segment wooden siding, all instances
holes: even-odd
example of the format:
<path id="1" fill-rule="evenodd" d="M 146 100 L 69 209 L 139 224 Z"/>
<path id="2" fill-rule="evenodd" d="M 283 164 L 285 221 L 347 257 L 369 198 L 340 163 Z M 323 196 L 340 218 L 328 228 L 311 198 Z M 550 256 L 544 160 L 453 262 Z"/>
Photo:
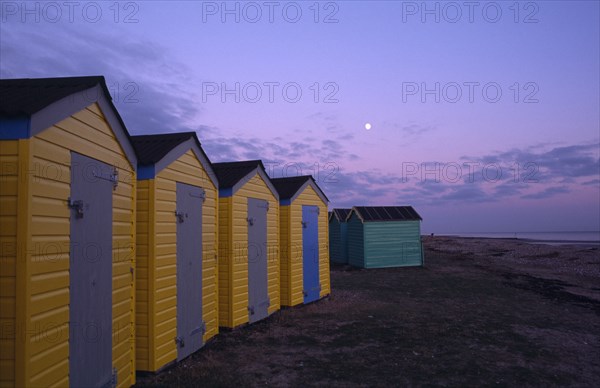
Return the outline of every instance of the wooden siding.
<path id="1" fill-rule="evenodd" d="M 420 234 L 420 221 L 391 221 L 389 222 L 368 222 L 364 224 L 364 268 L 378 268 L 408 266 L 417 266 L 422 265 L 422 258 Z"/>
<path id="2" fill-rule="evenodd" d="M 31 140 L 19 140 L 19 180 L 17 234 L 17 244 L 20 248 L 16 268 L 17 305 L 16 310 L 16 327 L 20 330 L 15 350 L 15 385 L 20 386 L 65 386 L 69 384 L 69 268 L 70 246 L 70 212 L 66 202 L 70 194 L 70 176 L 71 150 L 117 167 L 119 176 L 119 185 L 113 192 L 113 232 L 112 299 L 113 305 L 112 362 L 117 371 L 118 386 L 127 387 L 135 382 L 135 365 L 133 333 L 134 317 L 134 278 L 130 270 L 135 267 L 135 174 L 116 138 L 97 105 L 93 104 L 43 131 Z"/>
<path id="3" fill-rule="evenodd" d="M 176 187 L 179 182 L 201 187 L 206 191 L 206 198 L 202 210 L 202 247 L 203 251 L 202 270 L 203 319 L 206 324 L 206 332 L 202 340 L 206 341 L 218 333 L 217 267 L 216 255 L 217 249 L 217 190 L 191 149 L 159 173 L 155 179 L 142 181 L 138 192 L 140 207 L 138 214 L 138 236 L 140 252 L 138 260 L 141 264 L 137 279 L 138 293 L 147 303 L 137 303 L 142 308 L 137 311 L 138 324 L 137 346 L 140 351 L 138 369 L 154 371 L 177 359 L 177 348 L 174 340 L 177 335 L 177 280 L 176 276 L 177 226 L 175 214 L 176 206 Z M 147 199 L 142 201 L 141 196 Z"/>
<path id="4" fill-rule="evenodd" d="M 303 271 L 302 267 L 303 261 L 302 236 L 302 205 L 311 205 L 318 206 L 320 211 L 318 236 L 319 240 L 319 279 L 321 286 L 320 298 L 330 294 L 329 240 L 328 217 L 328 213 L 327 204 L 322 201 L 312 187 L 308 186 L 293 202 L 290 207 L 290 238 L 288 246 L 289 255 L 287 259 L 288 273 L 287 283 L 282 288 L 288 289 L 289 297 L 289 306 L 292 306 L 303 303 Z"/>
<path id="5" fill-rule="evenodd" d="M 220 326 L 235 327 L 248 322 L 248 256 L 247 246 L 248 242 L 247 209 L 247 198 L 255 198 L 269 201 L 269 210 L 267 214 L 267 228 L 268 292 L 271 304 L 268 310 L 269 315 L 280 309 L 280 295 L 279 274 L 280 270 L 279 257 L 279 207 L 278 202 L 262 178 L 257 174 L 241 188 L 231 198 L 221 198 L 220 203 L 219 232 L 221 237 L 219 274 L 219 278 L 224 294 L 219 296 L 220 304 Z"/>
<path id="6" fill-rule="evenodd" d="M 351 217 L 347 223 L 348 258 L 348 264 L 358 267 L 364 267 L 364 235 L 363 224 L 355 213 L 353 212 Z"/>
<path id="7" fill-rule="evenodd" d="M 291 226 L 290 222 L 291 206 L 280 206 L 280 290 L 281 306 L 291 306 L 291 265 L 290 258 L 292 254 L 291 243 Z"/>
<path id="8" fill-rule="evenodd" d="M 232 223 L 231 216 L 232 214 L 231 210 L 233 197 L 227 197 L 225 198 L 219 198 L 218 237 L 219 235 L 218 276 L 218 291 L 219 305 L 218 309 L 219 315 L 219 326 L 232 327 L 232 301 L 231 284 L 232 258 L 231 252 L 229 248 L 233 245 L 233 236 L 229 231 Z"/>
<path id="9" fill-rule="evenodd" d="M 154 230 L 154 180 L 142 180 L 137 182 L 136 217 L 136 328 L 136 369 L 141 370 L 150 370 L 151 360 L 155 356 L 150 344 L 154 338 L 153 322 L 152 318 L 155 306 L 149 304 L 154 292 L 148 280 L 153 277 L 154 270 L 149 267 L 149 257 L 154 253 L 154 248 L 150 243 Z"/>
<path id="10" fill-rule="evenodd" d="M 15 385 L 15 352 L 16 316 L 16 273 L 17 241 L 17 198 L 19 187 L 18 183 L 19 165 L 19 141 L 0 141 L 0 387 L 9 387 Z"/>

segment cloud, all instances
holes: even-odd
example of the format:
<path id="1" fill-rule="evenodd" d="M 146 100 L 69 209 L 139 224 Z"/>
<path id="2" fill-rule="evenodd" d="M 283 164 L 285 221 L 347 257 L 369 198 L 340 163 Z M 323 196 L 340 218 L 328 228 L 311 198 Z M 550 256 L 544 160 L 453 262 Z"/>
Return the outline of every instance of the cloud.
<path id="1" fill-rule="evenodd" d="M 196 91 L 201 89 L 193 86 L 199 82 L 189 78 L 190 70 L 186 65 L 175 60 L 168 48 L 147 40 L 142 36 L 124 33 L 113 25 L 105 29 L 98 26 L 79 28 L 75 25 L 63 25 L 49 33 L 50 26 L 43 24 L 36 30 L 19 23 L 9 27 L 1 25 L 2 35 L 0 76 L 5 77 L 49 77 L 100 74 L 105 76 L 114 101 L 130 132 L 135 135 L 142 134 L 189 131 L 196 131 L 212 161 L 225 161 L 251 159 L 264 159 L 281 166 L 280 174 L 293 171 L 295 167 L 303 173 L 321 174 L 320 169 L 342 164 L 344 160 L 358 160 L 360 155 L 348 153 L 347 143 L 355 136 L 339 127 L 335 113 L 317 112 L 309 117 L 315 122 L 313 129 L 325 128 L 328 136 L 323 140 L 310 136 L 303 139 L 283 138 L 267 139 L 249 136 L 252 130 L 232 136 L 231 131 L 220 128 L 198 125 L 202 114 Z M 308 134 L 315 132 L 309 128 L 297 133 Z"/>
<path id="2" fill-rule="evenodd" d="M 355 135 L 350 131 L 340 125 L 337 113 L 331 112 L 318 111 L 305 117 L 312 123 L 319 133 L 323 133 L 323 128 L 329 136 L 335 136 L 338 140 L 347 142 L 355 138 Z"/>
<path id="3" fill-rule="evenodd" d="M 317 112 L 310 114 L 305 118 L 321 122 L 323 121 L 327 122 L 336 121 L 336 118 L 337 119 L 335 115 L 329 112 L 317 111 Z"/>
<path id="4" fill-rule="evenodd" d="M 131 133 L 136 134 L 192 130 L 190 119 L 198 116 L 200 112 L 190 81 L 185 78 L 189 72 L 185 65 L 174 60 L 168 49 L 142 37 L 125 33 L 112 25 L 108 28 L 78 28 L 77 24 L 66 24 L 49 32 L 52 27 L 43 23 L 36 25 L 36 29 L 27 28 L 28 24 L 17 23 L 10 26 L 0 25 L 2 39 L 0 47 L 0 76 L 4 78 L 77 76 L 82 75 L 104 75 L 113 100 Z"/>
<path id="5" fill-rule="evenodd" d="M 436 130 L 436 127 L 432 125 L 428 125 L 418 124 L 413 122 L 409 123 L 401 123 L 384 121 L 382 124 L 382 128 L 388 128 L 396 132 L 400 132 L 398 137 L 403 141 L 398 145 L 403 146 L 411 145 L 422 138 L 426 133 L 431 132 Z"/>
<path id="6" fill-rule="evenodd" d="M 327 139 L 329 140 L 323 140 L 322 143 L 323 147 L 326 148 L 334 150 L 341 148 L 341 145 L 337 142 L 335 140 L 331 140 Z"/>
<path id="7" fill-rule="evenodd" d="M 496 200 L 503 199 L 509 197 L 517 197 L 521 196 L 524 190 L 526 190 L 528 185 L 523 183 L 517 183 L 508 181 L 497 185 L 493 189 L 493 196 Z"/>
<path id="8" fill-rule="evenodd" d="M 462 161 L 467 160 L 480 163 L 484 165 L 498 165 L 503 166 L 505 171 L 513 173 L 505 175 L 505 179 L 515 179 L 530 183 L 537 181 L 548 183 L 558 179 L 590 177 L 597 177 L 600 173 L 600 143 L 594 143 L 564 146 L 540 150 L 536 147 L 531 147 L 527 149 L 513 149 L 479 157 L 473 157 L 463 156 Z"/>
<path id="9" fill-rule="evenodd" d="M 329 187 L 336 194 L 331 194 L 336 206 L 350 206 L 358 204 L 395 203 L 410 203 L 415 205 L 448 206 L 473 203 L 493 203 L 507 200 L 512 201 L 537 199 L 543 200 L 574 191 L 580 185 L 596 187 L 600 184 L 598 169 L 598 154 L 599 144 L 583 144 L 577 145 L 554 147 L 550 149 L 537 148 L 525 149 L 514 149 L 477 157 L 465 157 L 456 162 L 431 161 L 400 166 L 395 174 L 374 169 L 343 173 L 339 184 Z"/>
<path id="10" fill-rule="evenodd" d="M 410 124 L 401 128 L 401 130 L 405 136 L 408 136 L 417 137 L 427 132 L 429 132 L 435 129 L 434 127 L 430 126 L 423 126 L 416 124 Z"/>
<path id="11" fill-rule="evenodd" d="M 595 186 L 600 186 L 600 179 L 594 179 L 592 180 L 583 182 L 580 184 L 587 186 L 592 186 L 597 187 Z"/>
<path id="12" fill-rule="evenodd" d="M 539 192 L 530 194 L 524 195 L 520 198 L 527 199 L 544 199 L 552 197 L 559 194 L 569 193 L 570 191 L 568 187 L 564 186 L 558 186 L 554 187 L 549 187 Z"/>
<path id="13" fill-rule="evenodd" d="M 76 25 L 68 25 L 58 28 L 45 24 L 32 26 L 0 24 L 0 76 L 4 78 L 104 74 L 116 104 L 132 134 L 189 131 L 197 131 L 207 153 L 213 161 L 227 161 L 248 159 L 263 159 L 273 177 L 301 174 L 312 174 L 336 206 L 349 206 L 358 204 L 411 203 L 450 206 L 463 203 L 487 203 L 509 199 L 544 199 L 570 192 L 581 186 L 598 188 L 600 184 L 600 146 L 597 142 L 569 145 L 545 144 L 499 151 L 475 157 L 465 156 L 453 162 L 426 161 L 418 165 L 419 172 L 407 178 L 406 171 L 383 171 L 376 169 L 351 170 L 346 167 L 361 159 L 361 154 L 353 151 L 355 135 L 339 124 L 340 112 L 318 111 L 305 117 L 312 125 L 290 137 L 261 138 L 252 136 L 252 127 L 233 135 L 229 129 L 199 125 L 202 113 L 197 94 L 199 80 L 189 79 L 190 68 L 175 59 L 169 49 L 138 35 L 126 33 L 115 25 L 81 29 Z M 411 145 L 438 129 L 432 124 L 383 122 L 380 126 L 397 132 L 402 139 L 400 146 Z M 456 177 L 456 165 L 462 169 Z"/>
<path id="14" fill-rule="evenodd" d="M 489 202 L 494 201 L 494 198 L 478 187 L 473 185 L 459 185 L 461 186 L 452 187 L 449 192 L 438 197 L 437 199 L 444 202 L 449 201 L 458 201 L 463 203 L 482 202 Z"/>
<path id="15" fill-rule="evenodd" d="M 289 174 L 311 174 L 317 179 L 320 174 L 332 174 L 331 170 L 338 169 L 348 161 L 355 161 L 360 160 L 360 156 L 355 153 L 349 152 L 348 135 L 342 131 L 327 134 L 326 137 L 306 136 L 306 134 L 311 132 L 310 128 L 290 134 L 284 138 L 280 136 L 268 137 L 248 136 L 257 132 L 250 128 L 246 128 L 231 135 L 232 130 L 200 125 L 196 128 L 203 146 L 213 160 L 219 162 L 249 159 L 260 159 L 264 162 L 268 161 L 272 168 L 274 177 L 280 177 Z M 321 113 L 315 116 L 320 117 Z"/>

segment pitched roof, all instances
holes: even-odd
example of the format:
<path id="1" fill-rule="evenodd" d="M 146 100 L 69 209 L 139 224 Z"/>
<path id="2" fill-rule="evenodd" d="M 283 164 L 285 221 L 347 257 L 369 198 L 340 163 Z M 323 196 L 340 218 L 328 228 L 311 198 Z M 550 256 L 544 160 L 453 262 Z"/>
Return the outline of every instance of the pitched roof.
<path id="1" fill-rule="evenodd" d="M 341 222 L 345 221 L 348 215 L 352 209 L 344 208 L 337 208 L 332 210 L 333 216 L 334 216 Z"/>
<path id="2" fill-rule="evenodd" d="M 329 201 L 324 193 L 316 183 L 315 179 L 310 175 L 303 175 L 301 176 L 290 177 L 276 178 L 272 178 L 271 181 L 275 187 L 279 194 L 280 200 L 289 200 L 293 198 L 298 192 L 307 182 L 311 182 L 314 186 L 320 197 L 322 194 L 322 199 L 327 202 Z"/>
<path id="3" fill-rule="evenodd" d="M 298 190 L 303 186 L 306 181 L 313 177 L 307 175 L 305 176 L 288 177 L 280 178 L 276 178 L 270 179 L 280 195 L 280 199 L 288 199 L 294 196 Z"/>
<path id="4" fill-rule="evenodd" d="M 0 115 L 9 117 L 18 116 L 30 116 L 57 101 L 76 93 L 93 87 L 99 84 L 104 88 L 106 94 L 110 95 L 103 76 L 87 76 L 85 77 L 49 78 L 29 79 L 8 79 L 0 80 Z M 89 100 L 93 100 L 92 95 Z"/>
<path id="5" fill-rule="evenodd" d="M 212 165 L 218 180 L 220 189 L 224 189 L 231 188 L 242 179 L 258 167 L 262 167 L 264 171 L 264 166 L 261 160 L 252 160 L 248 161 L 231 162 L 213 163 Z"/>
<path id="6" fill-rule="evenodd" d="M 148 165 L 157 163 L 175 147 L 193 137 L 197 140 L 194 132 L 183 132 L 181 133 L 158 134 L 152 135 L 148 135 L 132 136 L 132 142 L 138 158 L 138 162 L 142 165 Z M 200 146 L 199 141 L 197 146 Z"/>
<path id="7" fill-rule="evenodd" d="M 422 220 L 421 216 L 414 210 L 412 206 L 381 206 L 377 207 L 373 206 L 369 207 L 365 206 L 361 206 L 357 207 L 353 207 L 353 209 L 361 219 L 363 222 L 382 221 L 399 221 Z"/>

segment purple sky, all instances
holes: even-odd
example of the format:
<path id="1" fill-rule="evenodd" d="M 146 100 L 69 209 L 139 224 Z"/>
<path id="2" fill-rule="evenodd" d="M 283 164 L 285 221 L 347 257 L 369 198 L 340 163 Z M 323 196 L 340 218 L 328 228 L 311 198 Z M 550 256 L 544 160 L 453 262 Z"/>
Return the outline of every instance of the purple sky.
<path id="1" fill-rule="evenodd" d="M 192 2 L 2 2 L 0 8 L 0 74 L 2 78 L 95 75 L 105 75 L 116 105 L 132 134 L 196 130 L 212 162 L 262 158 L 273 177 L 312 173 L 331 200 L 331 206 L 412 204 L 423 217 L 424 233 L 559 231 L 600 231 L 600 10 L 598 1 L 466 2 L 348 1 L 328 2 Z"/>

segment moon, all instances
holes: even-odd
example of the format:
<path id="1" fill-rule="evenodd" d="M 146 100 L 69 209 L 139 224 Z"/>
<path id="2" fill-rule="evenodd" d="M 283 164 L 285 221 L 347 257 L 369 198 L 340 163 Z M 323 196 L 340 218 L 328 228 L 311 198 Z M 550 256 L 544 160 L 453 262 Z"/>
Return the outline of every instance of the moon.
<path id="1" fill-rule="evenodd" d="M 372 126 L 371 124 L 367 122 L 365 125 L 365 129 L 368 130 L 369 130 L 373 127 Z"/>

